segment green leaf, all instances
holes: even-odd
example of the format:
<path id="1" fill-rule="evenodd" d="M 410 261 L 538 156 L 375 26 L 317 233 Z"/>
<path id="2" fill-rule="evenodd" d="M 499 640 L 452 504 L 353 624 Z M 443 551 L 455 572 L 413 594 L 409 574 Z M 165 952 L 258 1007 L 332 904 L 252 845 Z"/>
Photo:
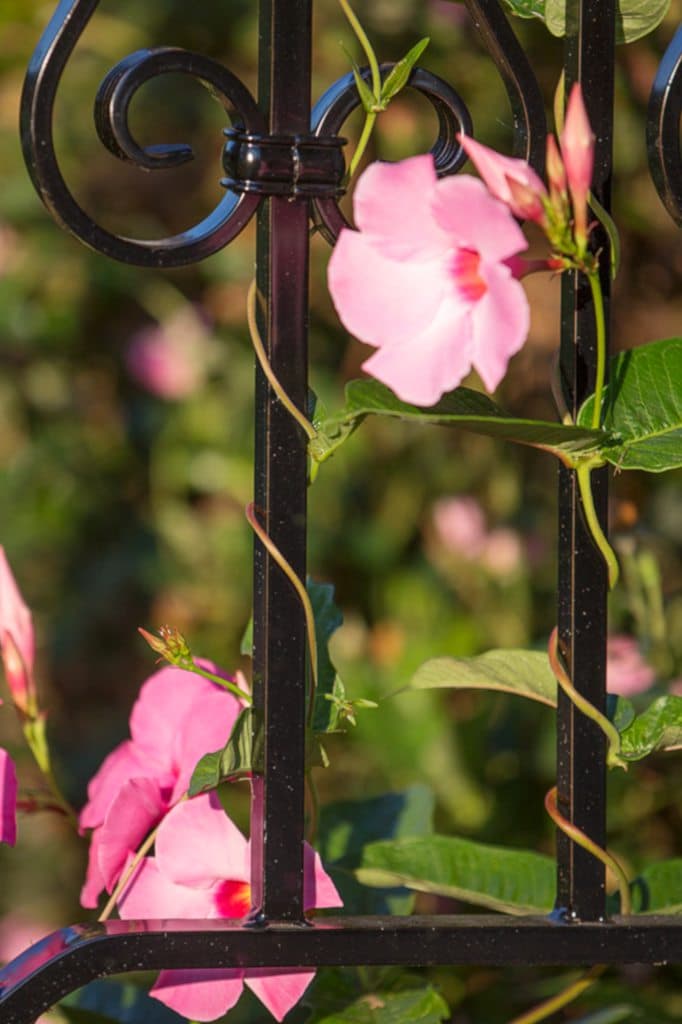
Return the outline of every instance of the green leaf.
<path id="1" fill-rule="evenodd" d="M 616 18 L 616 43 L 630 43 L 650 33 L 662 22 L 670 6 L 670 0 L 618 0 Z M 560 37 L 566 35 L 566 8 L 567 0 L 545 0 L 545 20 L 550 33 Z"/>
<path id="2" fill-rule="evenodd" d="M 682 913 L 682 858 L 675 858 L 647 866 L 631 884 L 634 912 L 639 913 L 676 914 Z"/>
<path id="3" fill-rule="evenodd" d="M 315 424 L 319 436 L 311 442 L 309 450 L 312 459 L 320 463 L 330 456 L 354 431 L 367 415 L 395 417 L 418 423 L 460 427 L 473 432 L 532 446 L 551 452 L 568 464 L 572 464 L 573 456 L 597 452 L 610 439 L 604 432 L 556 423 L 515 418 L 507 415 L 486 395 L 468 388 L 461 387 L 446 395 L 435 406 L 423 408 L 403 402 L 397 398 L 391 390 L 376 380 L 362 379 L 349 382 L 345 392 L 345 406 L 335 415 Z"/>
<path id="4" fill-rule="evenodd" d="M 240 655 L 252 658 L 253 652 L 253 619 L 251 616 L 242 636 L 240 644 Z"/>
<path id="5" fill-rule="evenodd" d="M 329 652 L 329 642 L 333 634 L 343 624 L 343 616 L 334 599 L 334 585 L 329 583 L 320 583 L 308 578 L 306 582 L 306 589 L 313 608 L 318 655 L 318 678 L 312 724 L 313 732 L 322 733 L 334 731 L 338 726 L 338 713 L 334 703 L 327 699 L 326 695 L 333 695 L 343 699 L 345 690 L 333 664 Z"/>
<path id="6" fill-rule="evenodd" d="M 365 848 L 362 864 L 355 874 L 363 884 L 371 886 L 402 885 L 414 890 L 451 897 L 508 914 L 545 914 L 552 908 L 555 896 L 556 868 L 553 859 L 533 852 L 497 847 L 448 836 L 435 835 L 430 837 L 374 843 Z"/>
<path id="7" fill-rule="evenodd" d="M 655 751 L 673 750 L 682 748 L 682 697 L 674 696 L 664 696 L 655 700 L 645 712 L 635 718 L 629 726 L 621 732 L 621 754 L 624 759 L 630 761 L 639 761 Z"/>
<path id="8" fill-rule="evenodd" d="M 432 986 L 426 988 L 396 993 L 370 992 L 362 996 L 344 1009 L 320 1018 L 316 1018 L 316 1024 L 437 1024 L 450 1018 L 450 1009 L 442 997 Z"/>
<path id="9" fill-rule="evenodd" d="M 505 0 L 506 5 L 515 16 L 526 19 L 536 17 L 544 20 L 545 10 L 545 0 Z"/>
<path id="10" fill-rule="evenodd" d="M 382 84 L 380 99 L 382 108 L 387 106 L 391 99 L 401 91 L 407 83 L 415 65 L 429 44 L 430 40 L 427 36 L 413 46 L 403 58 L 396 63 Z"/>
<path id="11" fill-rule="evenodd" d="M 371 113 L 376 110 L 379 100 L 374 94 L 372 90 L 362 77 L 361 71 L 357 63 L 345 46 L 341 43 L 342 48 L 351 65 L 356 86 L 361 102 L 363 108 L 366 113 Z"/>
<path id="12" fill-rule="evenodd" d="M 660 472 L 682 467 L 682 338 L 676 337 L 653 342 L 618 354 L 610 360 L 609 383 L 604 392 L 603 417 L 604 429 L 617 439 L 603 448 L 603 457 L 620 469 Z M 592 395 L 579 411 L 578 424 L 591 423 Z"/>
<path id="13" fill-rule="evenodd" d="M 616 279 L 621 261 L 621 252 L 620 235 L 616 224 L 610 214 L 606 209 L 596 198 L 591 192 L 588 200 L 590 207 L 606 232 L 609 242 L 611 273 L 612 280 Z"/>
<path id="14" fill-rule="evenodd" d="M 529 698 L 554 707 L 557 703 L 557 684 L 545 653 L 518 649 L 496 649 L 475 657 L 442 657 L 431 659 L 420 666 L 410 680 L 406 689 L 428 689 L 439 688 L 495 690 Z"/>
<path id="15" fill-rule="evenodd" d="M 608 716 L 620 733 L 626 730 L 635 719 L 636 713 L 632 702 L 625 698 L 610 694 L 607 694 L 607 708 Z M 613 706 L 611 710 L 611 703 Z"/>
<path id="16" fill-rule="evenodd" d="M 391 883 L 384 891 L 372 891 L 356 882 L 353 872 L 361 864 L 363 848 L 373 841 L 429 835 L 433 828 L 434 796 L 428 787 L 417 784 L 401 792 L 389 793 L 363 800 L 338 802 L 322 808 L 320 818 L 318 844 L 320 855 L 327 869 L 331 874 L 343 900 L 345 913 L 362 914 L 406 914 L 411 911 L 414 900 L 413 894 Z"/>
<path id="17" fill-rule="evenodd" d="M 253 745 L 252 734 L 255 711 L 250 707 L 242 710 L 238 715 L 227 743 L 223 749 L 204 755 L 195 768 L 190 782 L 189 797 L 217 788 L 222 782 L 244 777 L 253 771 L 262 769 L 263 759 L 262 728 L 258 730 L 256 744 Z"/>

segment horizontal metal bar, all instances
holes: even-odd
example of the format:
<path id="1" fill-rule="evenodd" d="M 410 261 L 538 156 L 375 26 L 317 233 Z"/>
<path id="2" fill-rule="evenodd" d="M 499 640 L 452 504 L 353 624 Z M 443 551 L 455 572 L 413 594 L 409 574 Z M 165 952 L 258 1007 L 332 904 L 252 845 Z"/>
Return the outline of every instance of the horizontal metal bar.
<path id="1" fill-rule="evenodd" d="M 64 996 L 100 976 L 144 969 L 290 967 L 372 965 L 570 965 L 641 963 L 660 965 L 682 962 L 682 918 L 648 915 L 579 924 L 565 923 L 542 917 L 503 917 L 492 915 L 445 915 L 441 916 L 323 918 L 310 925 L 275 925 L 257 929 L 232 921 L 111 921 L 104 924 L 78 925 L 53 933 L 14 962 L 12 969 L 0 973 L 0 1018 L 4 1024 L 32 1024 L 36 1017 Z"/>

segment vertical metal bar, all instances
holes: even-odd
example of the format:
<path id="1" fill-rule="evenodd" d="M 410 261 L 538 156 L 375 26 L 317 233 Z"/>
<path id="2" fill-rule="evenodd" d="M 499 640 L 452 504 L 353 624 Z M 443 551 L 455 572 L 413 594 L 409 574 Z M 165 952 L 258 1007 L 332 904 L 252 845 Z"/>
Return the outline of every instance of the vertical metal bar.
<path id="1" fill-rule="evenodd" d="M 252 846 L 252 894 L 255 919 L 297 921 L 303 919 L 303 872 L 306 632 L 302 607 L 290 582 L 260 544 L 256 541 L 254 567 L 254 703 L 264 731 L 264 773 L 255 778 L 251 828 Z M 307 390 L 308 206 L 306 200 L 273 196 L 259 210 L 257 249 L 257 281 L 265 305 L 259 313 L 261 331 L 273 371 L 296 406 L 305 410 Z M 270 537 L 300 578 L 306 578 L 306 452 L 303 433 L 277 399 L 258 368 L 256 386 L 256 438 L 255 483 L 257 514 Z M 291 135 L 310 131 L 311 0 L 260 0 L 259 98 L 273 134 Z"/>
<path id="2" fill-rule="evenodd" d="M 583 524 L 575 475 L 562 467 L 559 490 L 559 633 L 575 687 L 597 708 L 604 710 L 607 618 L 607 578 L 605 565 Z M 567 95 L 574 81 L 581 81 L 586 105 L 596 138 L 594 193 L 603 206 L 609 208 L 611 179 L 614 71 L 615 0 L 569 0 L 565 62 Z M 599 844 L 604 846 L 606 829 L 605 741 L 602 732 L 560 693 L 558 716 L 558 796 L 561 813 Z M 562 296 L 561 374 L 569 408 L 575 413 L 594 388 L 596 357 L 594 316 L 589 287 L 582 274 L 565 275 Z M 598 920 L 605 915 L 604 867 L 592 856 L 558 832 L 558 904 L 575 920 Z M 607 519 L 608 481 L 606 469 L 592 473 L 595 503 L 602 525 Z M 602 260 L 602 283 L 605 293 L 607 322 L 609 313 L 609 259 Z M 595 232 L 594 247 L 608 253 L 608 241 L 601 230 Z"/>

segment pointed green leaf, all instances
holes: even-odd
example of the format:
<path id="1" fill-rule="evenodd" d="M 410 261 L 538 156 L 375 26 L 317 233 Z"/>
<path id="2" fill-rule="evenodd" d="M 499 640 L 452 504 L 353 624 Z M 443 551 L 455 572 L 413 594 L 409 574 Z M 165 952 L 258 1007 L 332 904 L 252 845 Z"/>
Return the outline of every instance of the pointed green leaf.
<path id="1" fill-rule="evenodd" d="M 262 730 L 257 731 L 260 737 L 254 747 L 252 739 L 253 722 L 255 713 L 253 707 L 242 709 L 235 722 L 229 740 L 223 749 L 204 755 L 197 764 L 190 781 L 189 792 L 190 797 L 216 788 L 223 782 L 245 777 L 255 770 L 261 770 L 263 759 Z"/>
<path id="2" fill-rule="evenodd" d="M 424 408 L 403 402 L 388 388 L 376 380 L 362 379 L 349 382 L 346 387 L 344 408 L 335 415 L 314 425 L 319 433 L 309 448 L 311 458 L 319 462 L 324 461 L 350 436 L 366 416 L 375 415 L 399 418 L 418 423 L 460 427 L 478 433 L 536 447 L 551 452 L 570 465 L 573 456 L 580 456 L 598 451 L 610 438 L 604 432 L 557 423 L 514 418 L 506 414 L 486 395 L 468 388 L 461 387 L 446 395 L 435 406 Z"/>
<path id="3" fill-rule="evenodd" d="M 420 666 L 410 680 L 406 689 L 428 689 L 439 688 L 495 690 L 529 698 L 553 707 L 557 705 L 557 684 L 545 653 L 518 649 L 496 649 L 474 657 L 442 657 L 431 659 Z"/>
<path id="4" fill-rule="evenodd" d="M 358 884 L 353 873 L 360 864 L 364 847 L 374 841 L 428 835 L 433 829 L 434 795 L 428 787 L 417 784 L 401 792 L 389 793 L 361 800 L 339 802 L 323 807 L 320 817 L 318 846 L 321 858 L 331 874 L 343 900 L 346 913 L 361 914 L 407 914 L 412 910 L 414 895 L 401 887 L 392 886 L 382 890 L 370 890 Z"/>
<path id="5" fill-rule="evenodd" d="M 415 890 L 451 897 L 508 914 L 545 914 L 552 908 L 555 896 L 556 866 L 551 858 L 533 852 L 492 846 L 454 837 L 436 835 L 429 837 L 374 843 L 365 848 L 361 867 L 355 872 L 360 882 L 370 886 L 402 885 Z"/>
<path id="6" fill-rule="evenodd" d="M 515 16 L 526 19 L 536 17 L 544 20 L 545 10 L 545 0 L 505 0 L 506 5 Z"/>
<path id="7" fill-rule="evenodd" d="M 616 25 L 616 43 L 626 43 L 633 42 L 654 30 L 663 20 L 670 6 L 670 0 L 617 0 Z M 545 0 L 545 20 L 550 33 L 560 37 L 566 34 L 566 9 L 567 0 Z"/>
<path id="8" fill-rule="evenodd" d="M 655 700 L 645 712 L 635 718 L 629 726 L 621 732 L 621 754 L 624 759 L 630 761 L 641 760 L 653 752 L 678 749 L 682 748 L 682 697 L 674 696 L 664 696 Z"/>
<path id="9" fill-rule="evenodd" d="M 676 914 L 682 913 L 682 858 L 675 858 L 647 866 L 631 884 L 634 912 L 639 913 Z"/>
<path id="10" fill-rule="evenodd" d="M 409 1024 L 437 1024 L 450 1019 L 450 1009 L 440 994 L 429 985 L 421 989 L 411 990 L 396 993 L 372 992 L 367 993 L 343 1009 L 321 1018 L 315 1017 L 316 1024 Z"/>
<path id="11" fill-rule="evenodd" d="M 616 224 L 610 214 L 606 209 L 596 198 L 591 192 L 588 200 L 591 209 L 601 224 L 605 231 L 609 240 L 609 245 L 611 272 L 612 279 L 615 280 L 619 270 L 621 261 L 621 252 L 620 235 Z"/>
<path id="12" fill-rule="evenodd" d="M 340 47 L 342 48 L 351 65 L 356 86 L 363 108 L 366 113 L 371 113 L 376 110 L 379 100 L 374 94 L 372 90 L 362 76 L 361 70 L 355 60 L 342 42 Z"/>
<path id="13" fill-rule="evenodd" d="M 403 89 L 409 78 L 415 65 L 429 44 L 430 40 L 427 36 L 413 46 L 403 58 L 395 64 L 382 84 L 380 99 L 382 108 L 387 106 L 391 99 Z"/>
<path id="14" fill-rule="evenodd" d="M 604 429 L 617 439 L 603 448 L 603 457 L 620 469 L 638 469 L 650 472 L 661 472 L 682 467 L 682 338 L 677 337 L 654 342 L 618 354 L 610 360 L 609 382 L 604 395 L 603 413 Z M 590 397 L 579 412 L 578 424 L 590 423 L 594 397 Z"/>
<path id="15" fill-rule="evenodd" d="M 326 695 L 333 695 L 343 699 L 345 690 L 333 664 L 329 652 L 329 642 L 333 634 L 343 624 L 343 616 L 334 599 L 334 585 L 327 583 L 320 583 L 308 578 L 306 582 L 306 588 L 313 608 L 318 655 L 318 678 L 313 715 L 312 729 L 316 733 L 323 733 L 333 731 L 338 727 L 338 712 L 333 702 L 327 699 Z"/>

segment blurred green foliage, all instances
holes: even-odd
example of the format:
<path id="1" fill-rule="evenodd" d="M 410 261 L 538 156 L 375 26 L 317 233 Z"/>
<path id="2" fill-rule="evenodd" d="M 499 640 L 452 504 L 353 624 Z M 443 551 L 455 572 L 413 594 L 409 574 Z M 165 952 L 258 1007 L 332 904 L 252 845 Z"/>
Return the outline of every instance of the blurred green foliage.
<path id="1" fill-rule="evenodd" d="M 242 510 L 251 497 L 253 358 L 245 327 L 245 291 L 254 269 L 253 225 L 225 251 L 194 267 L 164 273 L 120 266 L 86 250 L 56 227 L 35 197 L 21 159 L 16 124 L 23 72 L 51 7 L 35 0 L 0 0 L 0 483 L 1 540 L 38 624 L 38 672 L 60 776 L 77 805 L 102 757 L 126 735 L 128 710 L 154 662 L 135 628 L 169 622 L 189 638 L 193 649 L 230 669 L 247 668 L 238 645 L 250 614 L 251 535 Z M 555 617 L 555 465 L 543 455 L 456 432 L 368 421 L 322 472 L 311 494 L 310 573 L 333 583 L 346 620 L 331 646 L 349 696 L 381 701 L 381 709 L 361 714 L 357 729 L 329 743 L 332 766 L 319 780 L 323 804 L 427 783 L 435 793 L 437 830 L 552 853 L 553 837 L 541 803 L 553 776 L 553 712 L 497 694 L 396 694 L 423 660 L 440 654 L 469 656 L 494 646 L 543 646 Z M 98 84 L 111 65 L 135 48 L 160 44 L 188 46 L 221 60 L 255 91 L 256 5 L 245 0 L 214 0 L 194 12 L 179 0 L 155 3 L 103 0 L 65 75 L 57 106 L 57 135 L 65 172 L 78 198 L 97 219 L 114 230 L 151 237 L 183 230 L 211 209 L 219 195 L 223 113 L 198 85 L 173 75 L 149 85 L 133 104 L 131 123 L 141 142 L 188 141 L 197 147 L 198 160 L 177 171 L 143 175 L 105 152 L 95 136 L 90 109 Z M 613 299 L 615 347 L 678 334 L 682 316 L 682 239 L 657 199 L 646 168 L 644 119 L 651 79 L 680 14 L 674 7 L 656 33 L 618 52 L 614 209 L 623 237 L 623 267 Z M 678 476 L 656 481 L 633 472 L 614 480 L 614 532 L 626 580 L 612 601 L 613 631 L 634 632 L 658 673 L 660 694 L 682 671 L 682 499 Z M 442 0 L 358 0 L 356 5 L 382 59 L 397 58 L 424 35 L 433 40 L 421 62 L 453 83 L 470 106 L 478 138 L 507 152 L 512 121 L 502 84 L 461 6 Z M 86 849 L 59 821 L 23 817 L 18 851 L 0 850 L 1 913 L 16 910 L 49 926 L 84 916 L 77 903 Z M 611 845 L 634 871 L 650 861 L 682 854 L 679 757 L 655 758 L 612 780 Z M 190 311 L 204 323 L 205 366 L 197 389 L 177 400 L 153 396 L 130 374 L 128 348 L 141 331 Z M 432 970 L 458 1024 L 497 1024 L 556 988 L 556 971 Z M 513 363 L 500 398 L 510 412 L 552 418 L 548 376 L 558 337 L 558 284 L 528 281 L 534 315 L 531 339 Z M 358 374 L 365 350 L 342 332 L 325 289 L 326 244 L 312 239 L 311 383 L 331 410 L 340 403 L 344 381 Z M 661 1022 L 681 1018 L 680 971 L 629 967 L 613 973 L 583 1004 L 594 1010 L 624 1002 L 641 1008 L 628 1019 Z M 444 543 L 433 514 L 437 500 L 473 495 L 492 529 L 507 529 L 521 555 L 510 560 L 473 560 Z M 426 149 L 435 135 L 435 119 L 422 100 L 406 93 L 380 117 L 371 155 L 393 159 Z M 355 46 L 334 0 L 316 3 L 314 97 L 349 69 L 339 41 Z M 535 21 L 515 22 L 551 109 L 562 46 Z M 6 707 L 0 739 L 18 758 L 23 781 L 36 784 Z M 243 826 L 247 817 L 246 787 L 234 787 L 234 815 Z M 455 903 L 419 896 L 421 911 L 451 910 Z M 248 1001 L 233 1020 L 261 1019 Z"/>

